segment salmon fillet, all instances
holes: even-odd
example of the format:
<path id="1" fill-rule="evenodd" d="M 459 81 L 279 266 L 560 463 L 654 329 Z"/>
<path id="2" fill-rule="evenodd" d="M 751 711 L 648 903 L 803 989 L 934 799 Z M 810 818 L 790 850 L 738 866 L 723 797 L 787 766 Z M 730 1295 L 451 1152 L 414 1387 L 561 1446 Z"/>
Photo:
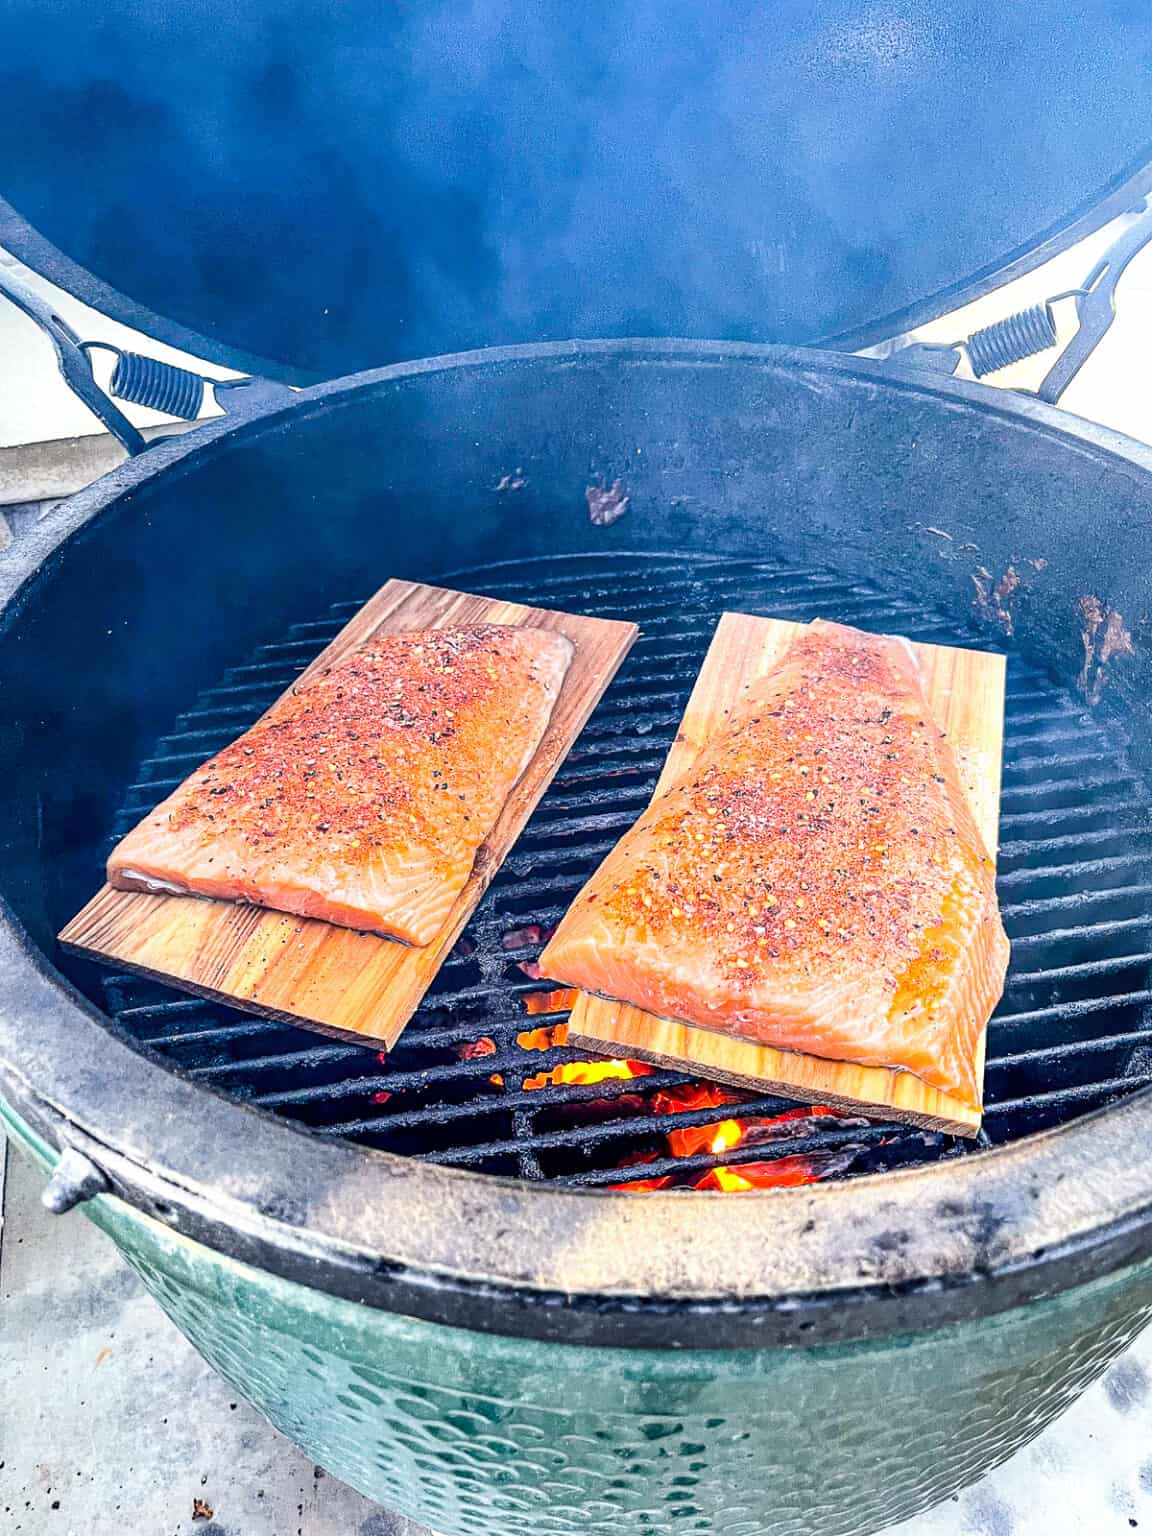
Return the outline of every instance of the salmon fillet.
<path id="1" fill-rule="evenodd" d="M 684 777 L 657 798 L 580 892 L 539 960 L 550 979 L 681 1022 L 820 1057 L 905 1070 L 978 1110 L 977 1041 L 1003 990 L 1009 952 L 996 901 L 993 862 L 973 820 L 950 746 L 928 708 L 916 658 L 907 642 L 818 621 L 800 633 L 772 671 L 753 685 L 739 713 L 706 745 Z"/>
<path id="2" fill-rule="evenodd" d="M 475 857 L 544 736 L 574 648 L 566 637 L 543 629 L 483 624 L 475 627 L 386 634 L 370 640 L 287 692 L 248 732 L 196 771 L 116 847 L 108 862 L 108 880 L 115 888 L 190 894 L 248 902 L 426 946 L 438 935 L 473 868 Z"/>

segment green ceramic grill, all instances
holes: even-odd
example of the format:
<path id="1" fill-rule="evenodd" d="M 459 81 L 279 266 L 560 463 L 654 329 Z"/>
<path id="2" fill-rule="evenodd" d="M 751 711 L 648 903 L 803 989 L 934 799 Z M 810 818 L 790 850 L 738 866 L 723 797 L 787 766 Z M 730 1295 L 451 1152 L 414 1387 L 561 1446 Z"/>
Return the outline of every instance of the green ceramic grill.
<path id="1" fill-rule="evenodd" d="M 51 1206 L 100 1223 L 176 1323 L 232 1385 L 337 1477 L 445 1536 L 862 1536 L 948 1496 L 1037 1434 L 1126 1344 L 1152 1308 L 1152 591 L 1152 453 L 1028 398 L 955 381 L 962 350 L 980 376 L 1022 356 L 1052 354 L 1040 394 L 1053 401 L 1112 319 L 1114 282 L 1149 233 L 1149 20 L 1138 5 L 869 4 L 561 4 L 163 3 L 9 0 L 0 23 L 1 245 L 110 316 L 254 377 L 216 391 L 227 417 L 150 446 L 94 379 L 92 353 L 43 297 L 7 289 L 50 334 L 68 379 L 132 457 L 38 521 L 0 559 L 0 1100 L 7 1129 L 45 1164 Z M 566 1044 L 564 997 L 541 996 L 540 946 L 582 882 L 646 803 L 721 612 L 858 625 L 1008 656 L 999 892 L 1014 959 L 988 1038 L 987 1109 L 979 1142 L 848 1115 L 813 1117 L 766 1093 L 726 1101 L 682 1072 L 607 1073 Z M 110 843 L 272 702 L 377 587 L 394 575 L 638 623 L 642 634 L 397 1046 L 389 1055 L 62 956 L 54 936 L 95 890 Z M 1127 227 L 1072 294 L 1081 329 L 1063 353 L 1051 305 L 1006 317 L 954 347 L 905 349 L 887 365 L 800 347 L 870 347 L 980 296 L 1115 218 Z M 110 393 L 190 419 L 204 403 L 200 374 L 119 351 Z"/>
<path id="2" fill-rule="evenodd" d="M 0 661 L 4 928 L 0 932 L 0 1081 L 8 1128 L 45 1163 L 54 1209 L 77 1205 L 110 1234 L 164 1309 L 223 1375 L 320 1463 L 374 1499 L 448 1536 L 546 1536 L 565 1531 L 861 1536 L 960 1489 L 1033 1436 L 1122 1350 L 1152 1308 L 1149 784 L 1147 618 L 1152 455 L 1043 405 L 848 358 L 736 344 L 636 342 L 521 347 L 397 367 L 319 387 L 154 448 L 53 512 L 5 557 Z M 645 804 L 719 614 L 725 610 L 844 621 L 920 639 L 1001 649 L 1009 657 L 999 895 L 1014 952 L 1006 993 L 988 1033 L 987 1113 L 979 1142 L 842 1115 L 782 1119 L 792 1105 L 754 1093 L 723 1105 L 684 1074 L 604 1075 L 559 1035 L 564 998 L 540 1002 L 533 957 L 583 879 Z M 389 1056 L 59 955 L 53 935 L 94 888 L 110 841 L 281 692 L 387 574 L 637 621 L 642 635 L 396 1048 Z M 1123 618 L 1135 654 L 1104 658 L 1084 641 L 1084 593 Z M 587 489 L 620 482 L 629 505 L 611 526 L 591 522 Z M 718 1168 L 769 1186 L 786 1158 L 807 1183 L 717 1194 Z M 1007 626 L 971 578 L 1017 570 Z M 717 1119 L 737 1118 L 742 1137 L 713 1152 Z"/>

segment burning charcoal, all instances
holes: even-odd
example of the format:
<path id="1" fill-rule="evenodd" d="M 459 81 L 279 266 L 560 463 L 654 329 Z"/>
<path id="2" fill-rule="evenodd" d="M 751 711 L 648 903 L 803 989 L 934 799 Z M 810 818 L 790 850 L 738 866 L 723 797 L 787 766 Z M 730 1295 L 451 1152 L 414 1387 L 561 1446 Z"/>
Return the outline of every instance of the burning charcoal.
<path id="1" fill-rule="evenodd" d="M 849 1129 L 866 1129 L 872 1122 L 861 1116 L 848 1116 L 822 1106 L 817 1106 L 810 1109 L 796 1109 L 766 1120 L 752 1120 L 745 1123 L 745 1138 L 748 1143 L 753 1144 L 790 1138 L 798 1138 L 832 1130 Z M 812 1123 L 816 1118 L 821 1122 L 818 1126 Z"/>
<path id="2" fill-rule="evenodd" d="M 457 1055 L 462 1060 L 471 1061 L 496 1054 L 497 1047 L 494 1041 L 490 1037 L 484 1036 L 474 1041 L 464 1042 L 457 1047 Z"/>
<path id="3" fill-rule="evenodd" d="M 524 1050 L 544 1051 L 556 1046 L 562 1046 L 567 1043 L 568 1026 L 565 1022 L 552 1026 L 545 1026 L 518 1033 L 516 1039 L 518 1045 Z"/>
<path id="4" fill-rule="evenodd" d="M 537 1015 L 570 1011 L 577 999 L 579 993 L 574 989 L 559 988 L 554 990 L 526 994 L 523 1000 L 526 1011 L 531 1015 Z"/>
<path id="5" fill-rule="evenodd" d="M 585 491 L 591 522 L 597 526 L 609 526 L 619 520 L 629 508 L 629 496 L 623 489 L 622 481 L 617 479 L 607 488 L 595 485 L 588 485 Z"/>
<path id="6" fill-rule="evenodd" d="M 543 931 L 539 925 L 533 924 L 504 932 L 501 941 L 502 947 L 506 950 L 513 950 L 542 943 L 544 936 Z"/>
<path id="7" fill-rule="evenodd" d="M 646 1101 L 639 1093 L 623 1092 L 615 1095 L 594 1098 L 551 1106 L 549 1113 L 562 1123 L 576 1122 L 579 1126 L 598 1125 L 621 1119 L 632 1119 L 644 1114 L 646 1110 Z"/>
<path id="8" fill-rule="evenodd" d="M 743 1133 L 740 1123 L 733 1119 L 699 1126 L 690 1126 L 671 1130 L 666 1134 L 671 1155 L 684 1158 L 707 1152 L 719 1155 L 742 1141 Z"/>
<path id="9" fill-rule="evenodd" d="M 725 1192 L 740 1192 L 755 1189 L 794 1187 L 816 1182 L 822 1175 L 815 1170 L 812 1160 L 806 1157 L 785 1157 L 771 1162 L 742 1164 L 734 1168 L 722 1167 L 711 1170 L 692 1186 L 699 1191 L 713 1189 Z"/>
<path id="10" fill-rule="evenodd" d="M 626 1079 L 647 1075 L 652 1069 L 642 1063 L 615 1059 L 564 1063 L 548 1071 L 536 1074 L 524 1080 L 522 1087 L 527 1091 L 567 1084 L 592 1084 L 611 1079 Z"/>
<path id="11" fill-rule="evenodd" d="M 539 962 L 535 960 L 518 962 L 517 968 L 526 976 L 530 979 L 535 980 L 540 980 L 542 975 Z"/>
<path id="12" fill-rule="evenodd" d="M 701 1109 L 710 1109 L 741 1102 L 741 1094 L 720 1088 L 715 1085 L 699 1083 L 682 1085 L 657 1091 L 653 1098 L 653 1108 L 656 1113 L 662 1114 Z"/>
<path id="13" fill-rule="evenodd" d="M 640 1179 L 607 1186 L 609 1189 L 629 1193 L 649 1192 L 669 1188 L 674 1182 L 670 1174 L 651 1178 Z M 658 1152 L 636 1152 L 625 1158 L 618 1165 L 621 1171 L 633 1167 L 643 1166 L 657 1161 L 663 1155 Z"/>

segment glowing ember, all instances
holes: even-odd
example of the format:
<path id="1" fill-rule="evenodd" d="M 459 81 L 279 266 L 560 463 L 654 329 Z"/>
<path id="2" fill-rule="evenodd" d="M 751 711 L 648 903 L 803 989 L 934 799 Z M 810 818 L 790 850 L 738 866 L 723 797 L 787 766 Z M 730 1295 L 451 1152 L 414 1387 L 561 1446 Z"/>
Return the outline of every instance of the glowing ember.
<path id="1" fill-rule="evenodd" d="M 657 1089 L 648 1100 L 631 1093 L 595 1101 L 633 1115 L 647 1108 L 659 1115 L 682 1115 L 703 1110 L 729 1110 L 728 1117 L 697 1126 L 678 1126 L 666 1132 L 664 1149 L 633 1154 L 620 1164 L 621 1170 L 671 1157 L 684 1159 L 706 1154 L 721 1156 L 737 1147 L 804 1135 L 812 1118 L 838 1114 L 827 1106 L 799 1107 L 774 1116 L 741 1120 L 731 1116 L 731 1107 L 746 1102 L 746 1096 L 706 1082 Z M 607 1186 L 626 1193 L 652 1192 L 676 1187 L 730 1193 L 809 1184 L 851 1165 L 857 1151 L 850 1148 L 841 1153 L 785 1156 L 775 1160 L 717 1167 L 700 1174 L 690 1169 L 678 1174 L 663 1174 Z M 612 1080 L 627 1080 L 650 1075 L 654 1068 L 642 1062 L 624 1059 L 569 1061 L 522 1079 L 525 1092 L 563 1085 L 591 1085 Z M 541 1052 L 564 1047 L 569 1041 L 569 1025 L 563 1021 L 519 1031 L 515 1041 L 522 1050 Z M 561 988 L 525 994 L 524 1003 L 528 1015 L 559 1013 L 571 1009 L 578 995 L 574 990 Z M 507 948 L 517 947 L 532 930 L 523 929 L 504 936 Z M 519 962 L 519 969 L 535 979 L 539 967 L 535 961 Z M 490 1080 L 504 1084 L 499 1073 Z"/>
<path id="2" fill-rule="evenodd" d="M 533 980 L 540 980 L 542 975 L 539 963 L 537 960 L 519 961 L 517 967 L 524 975 Z"/>
<path id="3" fill-rule="evenodd" d="M 561 1023 L 550 1026 L 544 1026 L 518 1033 L 517 1044 L 525 1050 L 543 1051 L 553 1047 L 566 1045 L 568 1037 L 568 1023 Z"/>
<path id="4" fill-rule="evenodd" d="M 674 1182 L 669 1174 L 661 1177 L 639 1180 L 624 1184 L 610 1185 L 610 1189 L 626 1192 L 651 1191 L 666 1189 Z M 638 1152 L 630 1155 L 620 1164 L 621 1169 L 638 1166 L 656 1161 L 661 1154 L 654 1152 L 642 1153 Z"/>
<path id="5" fill-rule="evenodd" d="M 743 1136 L 743 1130 L 738 1121 L 728 1120 L 721 1123 L 711 1144 L 710 1150 L 715 1154 L 721 1154 L 739 1143 Z"/>
<path id="6" fill-rule="evenodd" d="M 736 1192 L 758 1189 L 793 1187 L 815 1182 L 822 1176 L 823 1170 L 809 1159 L 801 1156 L 782 1158 L 773 1162 L 742 1164 L 735 1168 L 721 1167 L 711 1170 L 692 1186 L 698 1190 L 717 1190 L 725 1192 Z"/>
<path id="7" fill-rule="evenodd" d="M 651 1069 L 643 1063 L 620 1060 L 602 1060 L 567 1063 L 526 1078 L 523 1083 L 524 1090 L 529 1091 L 555 1085 L 572 1084 L 591 1084 L 610 1079 L 627 1079 L 648 1074 Z M 568 1039 L 568 1024 L 562 1023 L 521 1032 L 517 1036 L 517 1044 L 524 1050 L 541 1051 L 564 1046 Z"/>
<path id="8" fill-rule="evenodd" d="M 629 1079 L 649 1073 L 651 1069 L 643 1063 L 622 1060 L 604 1060 L 567 1063 L 525 1079 L 523 1085 L 524 1090 L 538 1089 L 551 1085 L 576 1084 L 592 1084 L 611 1079 Z"/>
<path id="9" fill-rule="evenodd" d="M 507 950 L 511 950 L 541 943 L 543 936 L 543 929 L 538 925 L 529 925 L 524 927 L 507 931 L 502 936 L 502 947 Z"/>
<path id="10" fill-rule="evenodd" d="M 383 1105 L 389 1102 L 392 1096 L 391 1092 L 383 1090 L 375 1092 L 372 1096 L 372 1100 L 377 1104 Z"/>
<path id="11" fill-rule="evenodd" d="M 479 1039 L 461 1044 L 457 1049 L 457 1054 L 461 1060 L 475 1060 L 495 1054 L 497 1049 L 495 1042 L 489 1037 L 480 1037 Z"/>
<path id="12" fill-rule="evenodd" d="M 672 1129 L 667 1134 L 669 1150 L 675 1157 L 688 1157 L 704 1152 L 722 1153 L 738 1143 L 743 1134 L 740 1122 L 729 1119 L 722 1122 Z M 719 1108 L 738 1101 L 737 1096 L 711 1085 L 698 1084 L 658 1092 L 654 1095 L 653 1106 L 657 1113 Z"/>
<path id="13" fill-rule="evenodd" d="M 773 1117 L 742 1120 L 729 1118 L 699 1126 L 676 1127 L 666 1133 L 667 1153 L 651 1153 L 621 1164 L 621 1169 L 668 1155 L 684 1159 L 704 1154 L 722 1155 L 736 1147 L 804 1135 L 812 1118 L 838 1114 L 824 1105 L 789 1110 Z M 735 1192 L 810 1184 L 850 1166 L 857 1150 L 849 1147 L 842 1152 L 787 1156 L 774 1160 L 714 1168 L 691 1180 L 690 1187 L 700 1191 Z M 741 1102 L 741 1096 L 710 1084 L 690 1084 L 656 1092 L 652 1097 L 652 1109 L 659 1114 L 678 1113 L 731 1106 Z M 609 1186 L 625 1192 L 643 1192 L 688 1184 L 685 1176 L 666 1176 Z"/>
<path id="14" fill-rule="evenodd" d="M 725 1192 L 737 1192 L 751 1190 L 754 1186 L 738 1173 L 726 1167 L 718 1167 L 710 1172 L 693 1186 L 696 1190 L 714 1189 Z"/>
<path id="15" fill-rule="evenodd" d="M 658 1090 L 653 1097 L 653 1109 L 660 1114 L 694 1110 L 717 1108 L 739 1102 L 739 1095 L 711 1084 L 700 1083 L 683 1085 L 668 1089 Z"/>
<path id="16" fill-rule="evenodd" d="M 499 1073 L 495 1073 L 490 1076 L 490 1082 L 495 1085 L 500 1087 L 504 1087 L 504 1079 L 503 1075 Z"/>
<path id="17" fill-rule="evenodd" d="M 577 990 L 560 988 L 549 991 L 528 993 L 523 999 L 526 1011 L 531 1015 L 537 1015 L 570 1011 L 578 996 Z"/>

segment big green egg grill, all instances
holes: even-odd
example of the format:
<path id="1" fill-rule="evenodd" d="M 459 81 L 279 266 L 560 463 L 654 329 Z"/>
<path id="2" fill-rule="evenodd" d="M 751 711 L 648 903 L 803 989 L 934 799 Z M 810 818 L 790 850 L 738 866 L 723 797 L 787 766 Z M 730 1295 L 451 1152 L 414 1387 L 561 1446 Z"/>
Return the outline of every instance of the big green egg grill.
<path id="1" fill-rule="evenodd" d="M 1151 1310 L 1152 824 L 1149 820 L 1149 451 L 1032 401 L 826 354 L 731 343 L 637 341 L 511 347 L 384 369 L 264 402 L 146 451 L 43 518 L 4 556 L 2 601 L 0 1083 L 7 1127 L 49 1167 L 54 1208 L 77 1205 L 110 1234 L 160 1303 L 224 1376 L 319 1462 L 381 1503 L 449 1536 L 545 1536 L 566 1531 L 862 1536 L 958 1490 L 1034 1435 L 1124 1347 Z M 577 888 L 646 803 L 720 613 L 728 609 L 805 621 L 820 616 L 925 641 L 993 648 L 1009 657 L 998 892 L 1014 950 L 1007 988 L 988 1035 L 987 1118 L 977 1143 L 749 1094 L 724 1095 L 673 1071 L 602 1075 L 563 1040 L 564 1003 L 534 961 Z M 96 885 L 110 841 L 265 708 L 389 575 L 638 622 L 642 634 L 403 1036 L 389 1055 L 183 995 L 156 982 L 62 957 L 53 936 Z M 620 481 L 616 522 L 593 522 L 588 492 Z"/>

